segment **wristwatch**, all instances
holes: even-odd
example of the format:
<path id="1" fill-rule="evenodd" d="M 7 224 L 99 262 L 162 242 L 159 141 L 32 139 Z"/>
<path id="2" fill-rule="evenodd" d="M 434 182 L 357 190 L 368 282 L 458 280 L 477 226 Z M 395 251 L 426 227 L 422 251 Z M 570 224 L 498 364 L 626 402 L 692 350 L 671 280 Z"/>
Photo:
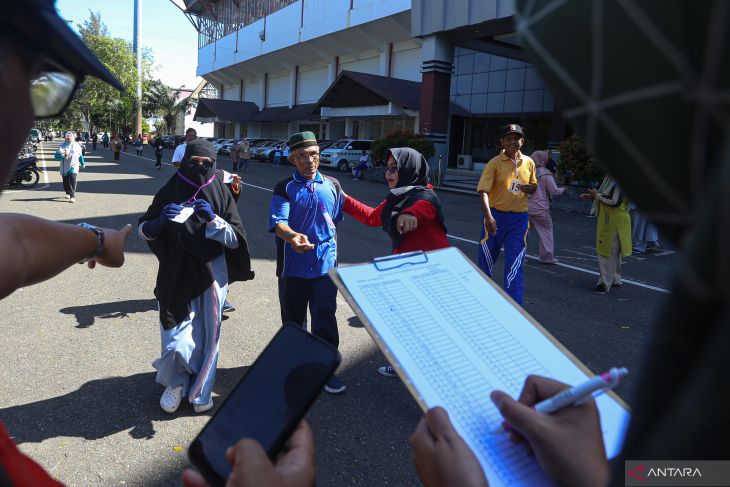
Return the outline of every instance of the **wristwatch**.
<path id="1" fill-rule="evenodd" d="M 78 224 L 78 226 L 85 228 L 95 233 L 97 237 L 97 245 L 96 249 L 92 255 L 84 259 L 79 263 L 84 263 L 99 256 L 103 251 L 104 247 L 105 237 L 104 233 L 102 229 L 93 225 L 83 222 Z"/>

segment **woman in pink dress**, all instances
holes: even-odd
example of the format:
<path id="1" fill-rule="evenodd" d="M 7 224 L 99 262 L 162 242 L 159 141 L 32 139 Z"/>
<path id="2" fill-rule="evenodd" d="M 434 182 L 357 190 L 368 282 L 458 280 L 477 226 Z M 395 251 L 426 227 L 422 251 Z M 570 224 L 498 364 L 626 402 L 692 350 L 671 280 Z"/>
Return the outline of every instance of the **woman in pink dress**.
<path id="1" fill-rule="evenodd" d="M 530 226 L 534 228 L 537 234 L 539 242 L 539 261 L 544 264 L 555 264 L 553 233 L 553 225 L 550 213 L 550 202 L 553 196 L 560 196 L 566 188 L 559 188 L 556 183 L 552 172 L 546 166 L 549 156 L 547 151 L 542 150 L 533 152 L 531 156 L 535 163 L 537 180 L 538 182 L 536 191 L 528 197 L 528 214 Z"/>

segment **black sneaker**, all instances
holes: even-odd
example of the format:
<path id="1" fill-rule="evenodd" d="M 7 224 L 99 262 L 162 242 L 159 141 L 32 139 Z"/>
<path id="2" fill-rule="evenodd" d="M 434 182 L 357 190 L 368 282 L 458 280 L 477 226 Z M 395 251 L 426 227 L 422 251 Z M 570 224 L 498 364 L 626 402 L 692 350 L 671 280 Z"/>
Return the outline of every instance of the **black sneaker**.
<path id="1" fill-rule="evenodd" d="M 325 385 L 324 388 L 325 391 L 331 394 L 338 394 L 343 392 L 346 390 L 346 386 L 344 384 L 339 378 L 334 375 L 332 375 Z"/>
<path id="2" fill-rule="evenodd" d="M 593 291 L 595 294 L 606 295 L 608 292 L 604 285 L 602 284 L 598 284 L 593 290 Z"/>

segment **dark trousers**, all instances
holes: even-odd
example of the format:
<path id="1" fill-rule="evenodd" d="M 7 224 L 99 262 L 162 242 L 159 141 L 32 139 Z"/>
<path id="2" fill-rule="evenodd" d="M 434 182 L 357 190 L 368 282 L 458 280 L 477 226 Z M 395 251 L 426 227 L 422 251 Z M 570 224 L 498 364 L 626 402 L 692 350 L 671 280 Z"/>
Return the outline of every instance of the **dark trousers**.
<path id="1" fill-rule="evenodd" d="M 115 161 L 119 161 L 120 159 L 120 152 L 118 151 L 114 151 L 114 159 Z"/>
<path id="2" fill-rule="evenodd" d="M 96 150 L 97 148 L 97 141 L 95 140 L 93 140 L 92 143 L 93 150 Z"/>
<path id="3" fill-rule="evenodd" d="M 309 279 L 288 277 L 280 279 L 280 294 L 283 322 L 292 322 L 304 326 L 307 314 L 307 305 L 311 315 L 311 330 L 312 334 L 323 339 L 337 348 L 340 341 L 335 313 L 336 307 L 337 288 L 330 278 L 326 275 L 319 278 Z"/>
<path id="4" fill-rule="evenodd" d="M 106 149 L 108 149 L 109 145 L 110 144 L 106 141 L 103 141 L 103 147 Z"/>
<path id="5" fill-rule="evenodd" d="M 155 154 L 156 162 L 156 167 L 161 167 L 162 151 L 158 152 L 156 150 Z"/>
<path id="6" fill-rule="evenodd" d="M 66 176 L 62 176 L 63 186 L 65 193 L 71 197 L 75 197 L 76 186 L 77 182 L 77 173 L 72 173 Z"/>

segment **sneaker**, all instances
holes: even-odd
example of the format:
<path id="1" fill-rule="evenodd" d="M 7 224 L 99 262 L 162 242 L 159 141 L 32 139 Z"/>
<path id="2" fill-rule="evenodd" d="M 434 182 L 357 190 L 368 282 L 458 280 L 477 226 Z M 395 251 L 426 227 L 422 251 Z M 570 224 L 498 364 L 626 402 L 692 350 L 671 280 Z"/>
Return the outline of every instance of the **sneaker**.
<path id="1" fill-rule="evenodd" d="M 338 394 L 344 392 L 346 388 L 344 384 L 339 378 L 334 375 L 332 375 L 325 385 L 324 388 L 325 391 L 331 394 Z"/>
<path id="2" fill-rule="evenodd" d="M 69 201 L 72 203 L 75 203 L 76 202 L 75 197 L 71 197 Z"/>
<path id="3" fill-rule="evenodd" d="M 165 389 L 160 399 L 160 405 L 163 410 L 168 413 L 173 413 L 179 408 L 182 398 L 182 386 L 172 387 L 170 386 Z"/>
<path id="4" fill-rule="evenodd" d="M 394 368 L 390 365 L 386 365 L 378 368 L 377 371 L 380 374 L 387 377 L 397 377 L 397 374 Z"/>
<path id="5" fill-rule="evenodd" d="M 224 303 L 222 310 L 223 314 L 224 313 L 232 312 L 236 310 L 236 307 L 232 304 L 226 300 Z"/>
<path id="6" fill-rule="evenodd" d="M 66 194 L 65 197 L 67 199 L 71 198 L 70 197 L 70 194 Z"/>
<path id="7" fill-rule="evenodd" d="M 597 294 L 604 295 L 608 293 L 608 292 L 603 284 L 598 284 L 593 290 L 594 293 Z"/>
<path id="8" fill-rule="evenodd" d="M 209 403 L 205 404 L 193 404 L 193 408 L 195 413 L 203 413 L 213 408 L 214 404 L 212 400 L 212 398 Z"/>

